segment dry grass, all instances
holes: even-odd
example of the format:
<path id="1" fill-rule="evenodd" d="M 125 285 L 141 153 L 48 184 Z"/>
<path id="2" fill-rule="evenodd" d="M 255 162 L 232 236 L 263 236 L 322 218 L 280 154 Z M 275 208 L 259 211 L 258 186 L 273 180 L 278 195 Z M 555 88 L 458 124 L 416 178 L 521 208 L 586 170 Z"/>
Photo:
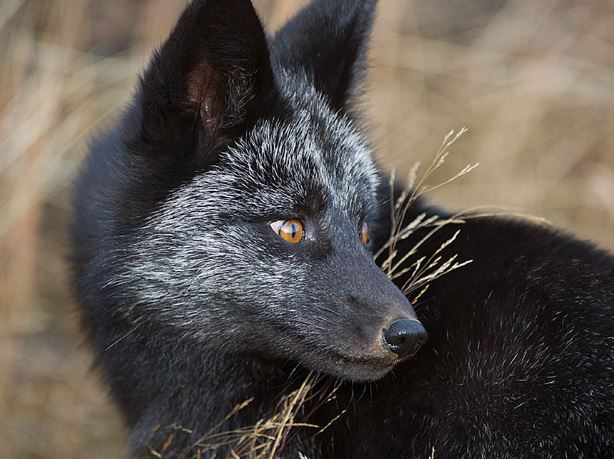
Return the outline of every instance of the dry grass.
<path id="1" fill-rule="evenodd" d="M 221 426 L 235 416 L 252 403 L 253 399 L 249 399 L 237 405 L 217 424 L 213 426 L 190 446 L 189 457 L 199 458 L 206 454 L 217 458 L 220 451 L 229 450 L 228 455 L 233 458 L 266 459 L 275 459 L 293 439 L 299 434 L 308 441 L 323 432 L 346 412 L 342 411 L 323 427 L 309 421 L 317 409 L 335 400 L 339 384 L 330 380 L 322 382 L 316 373 L 310 371 L 298 388 L 280 396 L 275 410 L 269 416 L 250 426 L 243 426 L 234 430 L 221 430 Z M 167 450 L 171 448 L 177 431 L 192 434 L 191 430 L 182 426 L 168 426 L 170 432 L 166 438 L 162 448 L 157 450 L 149 448 L 150 456 L 164 458 Z M 301 457 L 305 457 L 301 452 Z"/>
<path id="2" fill-rule="evenodd" d="M 470 129 L 454 153 L 435 173 L 449 178 L 465 164 L 481 163 L 479 171 L 431 192 L 431 198 L 454 209 L 484 204 L 511 206 L 542 216 L 604 246 L 614 249 L 614 130 L 614 4 L 608 0 L 577 2 L 566 0 L 523 1 L 385 0 L 380 6 L 372 56 L 371 91 L 367 94 L 366 109 L 373 121 L 373 137 L 383 163 L 405 177 L 414 162 L 427 160 L 451 126 L 467 125 Z M 0 4 L 0 308 L 0 451 L 10 458 L 37 458 L 120 457 L 126 436 L 95 375 L 88 371 L 89 359 L 77 331 L 63 260 L 67 245 L 65 233 L 71 180 L 85 151 L 87 138 L 109 123 L 128 99 L 137 72 L 151 49 L 167 32 L 184 2 L 180 0 L 79 0 L 3 0 Z M 290 0 L 258 0 L 257 5 L 267 23 L 276 27 L 301 4 Z"/>
<path id="3" fill-rule="evenodd" d="M 454 175 L 434 185 L 428 184 L 429 178 L 444 165 L 450 153 L 449 149 L 468 129 L 463 128 L 457 132 L 453 130 L 447 134 L 429 166 L 418 179 L 418 172 L 422 163 L 417 162 L 412 166 L 405 182 L 407 188 L 395 199 L 394 195 L 395 173 L 391 174 L 390 183 L 391 205 L 390 216 L 392 224 L 390 237 L 376 253 L 374 258 L 378 258 L 386 252 L 387 256 L 380 265 L 391 281 L 407 275 L 407 279 L 400 289 L 415 302 L 426 292 L 431 281 L 472 262 L 472 260 L 457 261 L 457 255 L 444 259 L 440 253 L 454 242 L 461 230 L 457 230 L 454 234 L 432 253 L 423 254 L 422 246 L 441 228 L 447 225 L 461 225 L 465 222 L 462 218 L 464 211 L 447 218 L 421 213 L 408 223 L 404 223 L 410 208 L 420 198 L 453 182 L 474 170 L 480 164 L 476 163 L 467 165 Z M 429 230 L 406 252 L 398 254 L 397 244 L 423 229 Z"/>

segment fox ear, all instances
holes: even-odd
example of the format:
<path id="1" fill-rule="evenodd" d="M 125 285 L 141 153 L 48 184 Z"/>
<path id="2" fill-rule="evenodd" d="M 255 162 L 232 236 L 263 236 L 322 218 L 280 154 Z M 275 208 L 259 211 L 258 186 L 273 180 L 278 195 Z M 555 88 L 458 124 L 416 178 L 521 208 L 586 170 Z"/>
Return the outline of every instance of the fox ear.
<path id="1" fill-rule="evenodd" d="M 316 89 L 327 96 L 333 109 L 346 111 L 350 108 L 353 96 L 360 92 L 360 87 L 367 65 L 367 53 L 370 35 L 375 12 L 376 0 L 314 0 L 276 34 L 272 48 L 273 59 L 282 67 L 305 73 L 314 82 Z"/>
<path id="2" fill-rule="evenodd" d="M 256 13 L 249 0 L 194 0 L 186 9 L 167 40 L 155 54 L 141 81 L 141 91 L 137 101 L 140 111 L 140 127 L 138 140 L 142 149 L 152 149 L 175 155 L 178 150 L 184 155 L 197 149 L 205 150 L 230 140 L 244 128 L 258 99 L 263 97 L 273 80 L 265 34 Z"/>

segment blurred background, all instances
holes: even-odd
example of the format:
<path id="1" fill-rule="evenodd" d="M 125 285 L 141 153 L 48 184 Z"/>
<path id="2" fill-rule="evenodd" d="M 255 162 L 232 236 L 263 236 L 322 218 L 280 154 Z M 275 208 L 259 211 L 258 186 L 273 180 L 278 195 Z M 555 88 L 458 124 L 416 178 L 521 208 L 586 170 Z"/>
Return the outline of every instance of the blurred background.
<path id="1" fill-rule="evenodd" d="M 460 209 L 480 205 L 511 206 L 549 219 L 557 225 L 614 250 L 614 3 L 610 0 L 381 0 L 373 39 L 370 87 L 365 104 L 380 162 L 403 175 L 416 160 L 429 162 L 448 130 L 467 126 L 470 130 L 453 148 L 453 154 L 440 172 L 442 179 L 456 173 L 467 163 L 482 163 L 476 171 L 442 188 L 431 197 L 442 206 Z M 88 138 L 107 127 L 127 102 L 138 71 L 146 63 L 149 52 L 165 37 L 186 0 L 0 0 L 0 458 L 121 458 L 125 436 L 118 415 L 107 398 L 79 332 L 64 259 L 68 250 L 67 227 L 72 179 L 86 151 Z M 256 0 L 257 9 L 270 32 L 275 30 L 305 2 L 293 0 Z"/>

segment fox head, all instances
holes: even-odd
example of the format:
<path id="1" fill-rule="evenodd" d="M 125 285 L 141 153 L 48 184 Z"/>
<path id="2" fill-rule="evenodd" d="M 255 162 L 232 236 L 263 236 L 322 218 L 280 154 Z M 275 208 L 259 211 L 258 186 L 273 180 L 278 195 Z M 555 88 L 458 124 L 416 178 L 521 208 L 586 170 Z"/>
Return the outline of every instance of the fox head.
<path id="1" fill-rule="evenodd" d="M 315 0 L 271 39 L 266 35 L 249 0 L 199 0 L 189 4 L 167 41 L 158 49 L 141 78 L 132 105 L 113 132 L 94 143 L 79 184 L 76 211 L 77 254 L 82 260 L 81 293 L 85 302 L 100 302 L 101 296 L 112 308 L 109 314 L 132 325 L 147 323 L 191 343 L 193 347 L 277 359 L 348 379 L 367 380 L 381 377 L 403 358 L 414 354 L 427 337 L 408 301 L 373 262 L 371 232 L 378 227 L 380 175 L 354 116 L 353 99 L 360 90 L 375 2 L 358 0 Z"/>

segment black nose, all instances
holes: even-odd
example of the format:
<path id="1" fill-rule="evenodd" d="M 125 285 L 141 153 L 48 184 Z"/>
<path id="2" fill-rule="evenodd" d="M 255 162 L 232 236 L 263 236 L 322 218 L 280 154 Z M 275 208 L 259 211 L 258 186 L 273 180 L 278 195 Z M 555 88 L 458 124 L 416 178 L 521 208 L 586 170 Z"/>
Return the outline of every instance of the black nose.
<path id="1" fill-rule="evenodd" d="M 421 323 L 416 320 L 411 320 L 404 319 L 393 322 L 387 330 L 384 330 L 384 340 L 389 349 L 396 353 L 399 357 L 403 357 L 417 353 L 421 346 L 427 341 L 428 337 L 427 333 Z"/>

